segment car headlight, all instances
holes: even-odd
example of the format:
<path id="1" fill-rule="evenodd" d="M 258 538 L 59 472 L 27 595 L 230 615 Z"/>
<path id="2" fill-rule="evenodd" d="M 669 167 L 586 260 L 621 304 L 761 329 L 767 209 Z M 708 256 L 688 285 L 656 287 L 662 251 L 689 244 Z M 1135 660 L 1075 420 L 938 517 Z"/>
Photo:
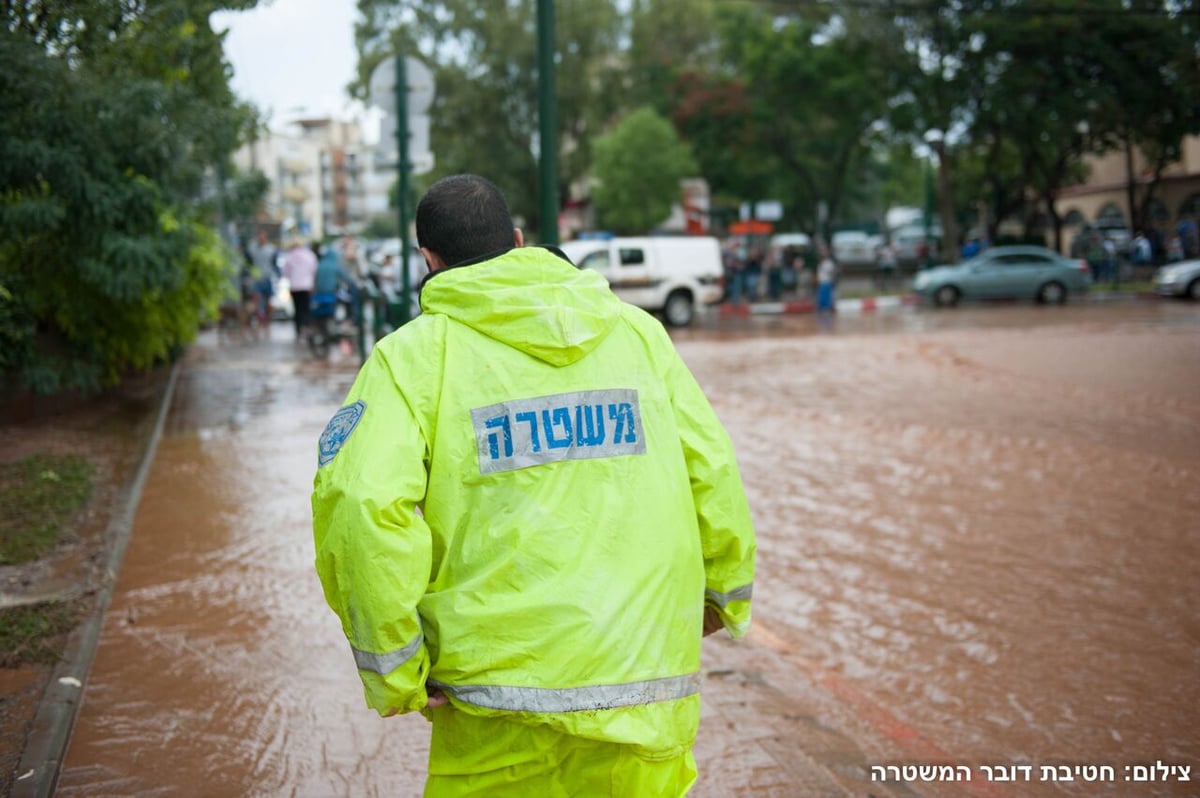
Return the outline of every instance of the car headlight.
<path id="1" fill-rule="evenodd" d="M 914 279 L 914 289 L 923 289 L 929 282 L 929 276 L 925 273 L 919 273 Z"/>

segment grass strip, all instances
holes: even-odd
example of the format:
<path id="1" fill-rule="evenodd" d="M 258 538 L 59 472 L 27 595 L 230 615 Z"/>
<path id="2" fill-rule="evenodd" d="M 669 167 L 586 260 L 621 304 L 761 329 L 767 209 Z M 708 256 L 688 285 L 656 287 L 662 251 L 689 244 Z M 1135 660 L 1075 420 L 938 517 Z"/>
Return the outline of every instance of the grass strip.
<path id="1" fill-rule="evenodd" d="M 13 668 L 33 664 L 54 664 L 61 657 L 62 643 L 60 637 L 73 629 L 81 619 L 85 608 L 84 602 L 77 600 L 65 601 L 52 601 L 0 610 L 0 668 Z"/>
<path id="2" fill-rule="evenodd" d="M 92 468 L 86 459 L 76 456 L 61 456 L 38 454 L 17 462 L 0 464 L 0 564 L 11 565 L 33 561 L 49 553 L 65 537 L 67 525 L 87 500 L 92 490 Z"/>

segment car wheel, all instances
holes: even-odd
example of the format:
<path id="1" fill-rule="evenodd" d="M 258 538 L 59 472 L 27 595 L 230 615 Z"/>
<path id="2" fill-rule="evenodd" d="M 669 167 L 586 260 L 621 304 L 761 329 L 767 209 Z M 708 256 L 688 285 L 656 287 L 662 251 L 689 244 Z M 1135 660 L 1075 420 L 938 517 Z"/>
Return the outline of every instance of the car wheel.
<path id="1" fill-rule="evenodd" d="M 1196 278 L 1188 285 L 1186 294 L 1192 301 L 1200 301 L 1200 278 Z"/>
<path id="2" fill-rule="evenodd" d="M 1053 281 L 1047 283 L 1040 288 L 1037 297 L 1037 301 L 1042 304 L 1065 304 L 1067 297 L 1067 292 L 1065 287 L 1059 282 Z"/>
<path id="3" fill-rule="evenodd" d="M 693 297 L 687 290 L 676 290 L 669 295 L 663 309 L 663 318 L 669 326 L 676 327 L 687 326 L 693 320 L 695 309 Z"/>
<path id="4" fill-rule="evenodd" d="M 960 292 L 955 286 L 949 285 L 944 285 L 937 289 L 933 296 L 935 304 L 942 307 L 951 307 L 957 304 L 960 298 Z"/>

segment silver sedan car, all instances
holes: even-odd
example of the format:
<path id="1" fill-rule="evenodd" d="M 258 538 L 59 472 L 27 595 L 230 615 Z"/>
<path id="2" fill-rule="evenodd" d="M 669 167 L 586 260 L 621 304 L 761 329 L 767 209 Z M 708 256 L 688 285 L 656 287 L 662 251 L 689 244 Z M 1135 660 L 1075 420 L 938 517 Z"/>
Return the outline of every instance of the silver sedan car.
<path id="1" fill-rule="evenodd" d="M 1200 259 L 1194 259 L 1164 266 L 1157 271 L 1154 278 L 1154 289 L 1157 294 L 1165 296 L 1175 296 L 1186 297 L 1194 301 L 1200 301 Z"/>
<path id="2" fill-rule="evenodd" d="M 1091 284 L 1087 262 L 1065 258 L 1049 248 L 1034 246 L 996 246 L 958 264 L 939 266 L 921 271 L 915 277 L 913 287 L 915 293 L 930 299 L 938 306 L 953 306 L 961 299 L 1025 299 L 1047 304 L 1063 304 L 1069 295 L 1086 293 Z"/>

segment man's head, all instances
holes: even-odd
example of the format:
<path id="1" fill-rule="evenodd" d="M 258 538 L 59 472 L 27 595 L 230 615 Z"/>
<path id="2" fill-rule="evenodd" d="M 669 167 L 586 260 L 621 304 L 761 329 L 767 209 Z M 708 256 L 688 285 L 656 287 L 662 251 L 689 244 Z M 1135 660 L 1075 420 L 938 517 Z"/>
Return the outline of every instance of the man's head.
<path id="1" fill-rule="evenodd" d="M 513 227 L 510 211 L 501 191 L 489 180 L 471 173 L 445 177 L 431 186 L 416 208 L 416 229 L 418 244 L 432 271 L 523 244 L 521 232 Z"/>

